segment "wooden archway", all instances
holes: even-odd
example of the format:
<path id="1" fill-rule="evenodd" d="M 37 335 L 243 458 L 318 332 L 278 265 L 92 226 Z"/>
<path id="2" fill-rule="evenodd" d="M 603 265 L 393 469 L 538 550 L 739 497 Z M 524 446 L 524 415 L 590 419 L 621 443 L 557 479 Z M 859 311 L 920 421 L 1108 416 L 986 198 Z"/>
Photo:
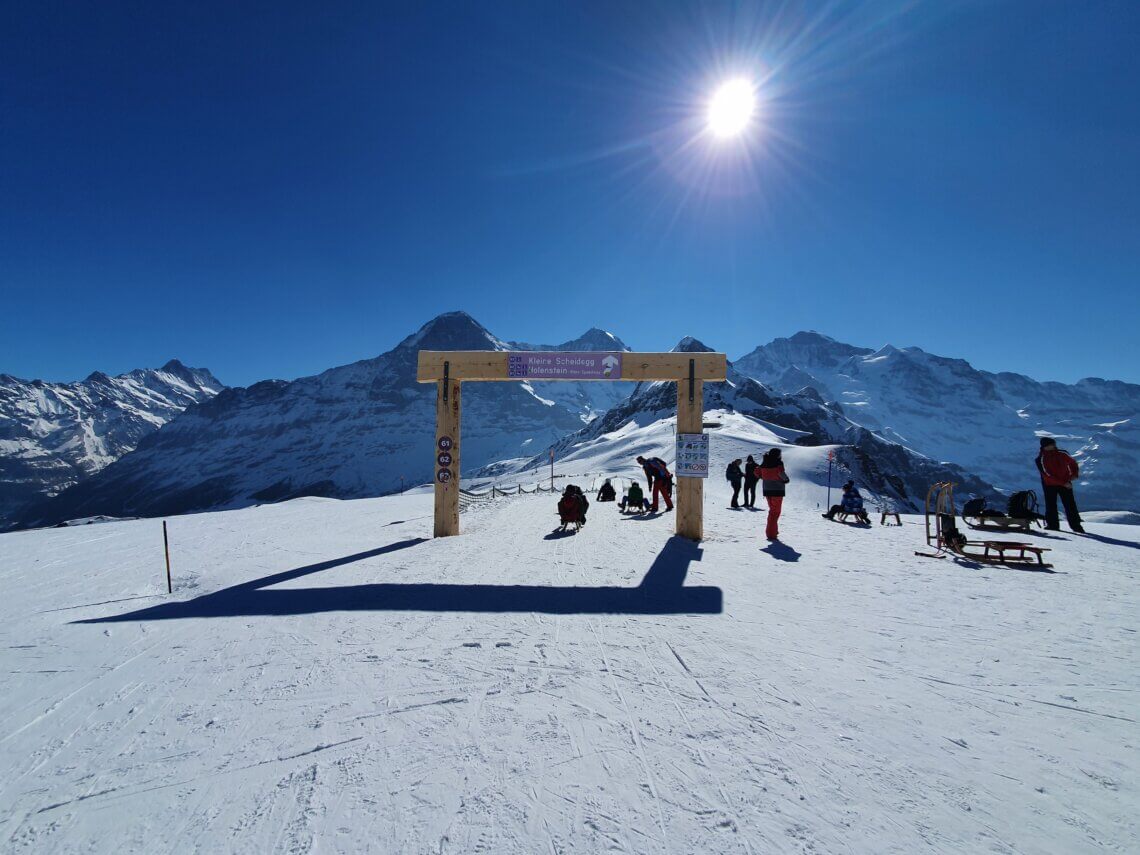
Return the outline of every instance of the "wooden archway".
<path id="1" fill-rule="evenodd" d="M 703 381 L 725 381 L 727 361 L 724 353 L 548 352 L 488 351 L 419 351 L 417 381 L 437 383 L 436 415 L 434 536 L 439 537 L 459 534 L 459 496 L 461 444 L 461 383 L 473 381 L 671 381 L 677 383 L 677 433 L 686 435 L 703 434 Z M 676 471 L 676 533 L 694 540 L 703 539 L 703 477 L 689 477 Z"/>

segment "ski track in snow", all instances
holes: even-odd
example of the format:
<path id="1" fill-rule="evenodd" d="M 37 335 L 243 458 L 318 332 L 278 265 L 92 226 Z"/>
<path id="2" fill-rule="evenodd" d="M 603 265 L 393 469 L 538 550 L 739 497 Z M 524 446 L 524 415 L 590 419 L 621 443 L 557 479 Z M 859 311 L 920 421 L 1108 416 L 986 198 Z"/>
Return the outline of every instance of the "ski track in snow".
<path id="1" fill-rule="evenodd" d="M 783 538 L 801 557 L 785 562 L 761 550 L 765 511 L 729 511 L 726 486 L 712 479 L 706 490 L 706 540 L 690 556 L 684 585 L 721 588 L 725 611 L 717 614 L 555 614 L 519 608 L 495 612 L 493 603 L 531 595 L 506 586 L 636 588 L 670 541 L 674 517 L 628 518 L 595 501 L 581 533 L 552 539 L 555 499 L 549 495 L 503 499 L 464 514 L 462 537 L 430 541 L 431 497 L 419 495 L 347 502 L 311 500 L 170 519 L 175 594 L 166 595 L 160 524 L 152 520 L 26 532 L 0 536 L 2 688 L 0 702 L 0 852 L 130 851 L 647 852 L 1137 852 L 1138 557 L 1135 547 L 1064 535 L 1048 539 L 1056 574 L 921 559 L 921 518 L 904 517 L 904 526 L 861 529 L 825 522 L 794 479 L 782 524 Z M 487 611 L 432 610 L 432 589 L 410 589 L 415 608 L 386 610 L 374 584 L 464 586 Z M 1091 523 L 1090 532 L 1125 543 L 1137 540 L 1135 527 Z M 175 620 L 132 612 L 183 607 Z M 126 615 L 122 622 L 75 622 Z"/>

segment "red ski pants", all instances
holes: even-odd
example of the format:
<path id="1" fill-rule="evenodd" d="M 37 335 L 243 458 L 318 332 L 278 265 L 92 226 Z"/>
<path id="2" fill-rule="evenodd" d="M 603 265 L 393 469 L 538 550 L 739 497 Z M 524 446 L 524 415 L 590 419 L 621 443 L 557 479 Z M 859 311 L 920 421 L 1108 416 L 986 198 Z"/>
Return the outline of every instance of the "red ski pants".
<path id="1" fill-rule="evenodd" d="M 663 498 L 667 509 L 671 510 L 674 507 L 671 499 L 671 486 L 659 480 L 655 480 L 653 486 L 653 492 L 651 506 L 651 511 L 657 511 L 659 506 L 658 499 L 659 494 Z"/>
<path id="2" fill-rule="evenodd" d="M 764 496 L 768 507 L 768 513 L 766 529 L 766 535 L 768 539 L 773 539 L 777 538 L 779 533 L 778 526 L 779 518 L 782 510 L 783 496 Z"/>

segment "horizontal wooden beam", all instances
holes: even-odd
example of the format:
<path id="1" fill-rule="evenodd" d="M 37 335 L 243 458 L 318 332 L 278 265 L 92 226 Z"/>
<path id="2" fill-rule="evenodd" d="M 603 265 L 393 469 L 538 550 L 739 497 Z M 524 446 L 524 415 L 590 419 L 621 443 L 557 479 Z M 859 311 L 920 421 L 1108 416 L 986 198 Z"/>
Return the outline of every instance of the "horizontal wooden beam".
<path id="1" fill-rule="evenodd" d="M 631 381 L 675 381 L 688 379 L 690 359 L 694 362 L 694 380 L 722 381 L 726 379 L 727 360 L 724 353 L 700 352 L 693 353 L 677 352 L 656 353 L 638 352 L 622 352 L 620 377 L 609 378 Z M 509 376 L 508 357 L 520 352 L 494 351 L 421 351 L 418 356 L 417 380 L 423 384 L 444 379 L 444 362 L 448 363 L 448 375 L 452 380 L 473 381 L 546 380 L 559 378 L 522 378 Z M 573 377 L 568 379 L 580 380 L 584 378 Z"/>

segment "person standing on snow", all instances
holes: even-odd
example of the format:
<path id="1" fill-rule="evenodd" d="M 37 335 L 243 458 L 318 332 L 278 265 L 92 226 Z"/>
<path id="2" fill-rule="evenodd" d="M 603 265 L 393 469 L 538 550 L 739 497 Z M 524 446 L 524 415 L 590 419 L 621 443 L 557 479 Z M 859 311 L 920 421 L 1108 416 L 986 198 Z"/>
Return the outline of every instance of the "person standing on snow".
<path id="1" fill-rule="evenodd" d="M 647 478 L 652 499 L 650 508 L 651 512 L 657 512 L 659 507 L 658 500 L 659 495 L 663 498 L 666 505 L 666 511 L 673 511 L 673 506 L 671 495 L 673 478 L 664 461 L 656 457 L 647 459 L 639 455 L 636 460 L 642 466 Z"/>
<path id="2" fill-rule="evenodd" d="M 1079 476 L 1079 467 L 1075 460 L 1066 452 L 1057 448 L 1055 440 L 1050 437 L 1041 437 L 1040 442 L 1040 452 L 1035 461 L 1041 477 L 1045 503 L 1046 530 L 1059 530 L 1058 497 L 1063 502 L 1069 527 L 1076 533 L 1085 533 L 1075 500 L 1071 482 Z"/>
<path id="3" fill-rule="evenodd" d="M 760 474 L 759 467 L 756 463 L 752 455 L 748 455 L 745 463 L 743 476 L 744 480 L 744 489 L 743 506 L 751 508 L 755 506 L 755 495 L 756 485 L 760 478 Z"/>
<path id="4" fill-rule="evenodd" d="M 743 473 L 741 467 L 741 460 L 738 458 L 732 461 L 728 466 L 726 470 L 725 477 L 730 483 L 733 489 L 733 493 L 730 506 L 732 508 L 739 508 L 738 499 L 743 478 Z"/>
<path id="5" fill-rule="evenodd" d="M 777 540 L 779 535 L 778 522 L 782 509 L 782 505 L 785 494 L 785 486 L 790 480 L 785 471 L 780 449 L 774 448 L 765 453 L 759 466 L 760 475 L 763 483 L 762 492 L 768 506 L 768 515 L 766 529 L 766 536 L 769 541 Z"/>

